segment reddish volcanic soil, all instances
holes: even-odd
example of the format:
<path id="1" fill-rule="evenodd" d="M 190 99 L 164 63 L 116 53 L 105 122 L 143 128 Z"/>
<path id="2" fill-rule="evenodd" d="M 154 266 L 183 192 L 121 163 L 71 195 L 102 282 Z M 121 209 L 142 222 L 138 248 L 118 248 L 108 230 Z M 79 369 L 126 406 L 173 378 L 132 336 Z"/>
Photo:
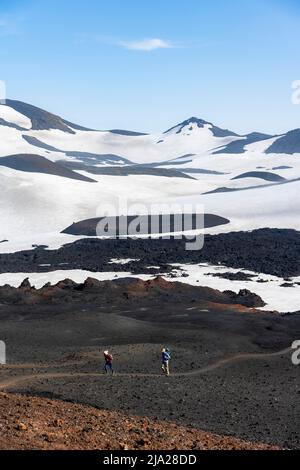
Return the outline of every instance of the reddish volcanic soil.
<path id="1" fill-rule="evenodd" d="M 86 450 L 98 449 L 103 450 L 174 450 L 212 450 L 216 449 L 233 450 L 270 450 L 279 448 L 257 443 L 253 443 L 231 437 L 222 436 L 179 425 L 173 423 L 126 415 L 118 412 L 103 411 L 91 407 L 54 400 L 0 393 L 0 449 L 11 450 L 49 450 L 71 450 L 75 449 Z"/>
<path id="2" fill-rule="evenodd" d="M 158 278 L 150 282 L 127 279 L 111 282 L 101 282 L 91 279 L 80 285 L 68 280 L 36 290 L 26 280 L 18 290 L 7 286 L 0 287 L 0 310 L 1 340 L 6 343 L 6 364 L 0 367 L 0 392 L 20 394 L 0 397 L 0 448 L 36 448 L 97 448 L 120 449 L 121 445 L 130 448 L 168 449 L 217 448 L 247 448 L 245 442 L 258 442 L 286 449 L 298 449 L 300 444 L 299 425 L 299 370 L 291 361 L 291 345 L 300 335 L 300 317 L 296 314 L 285 315 L 258 310 L 264 301 L 245 289 L 238 294 L 168 282 Z M 167 379 L 161 372 L 161 348 L 168 346 L 171 351 L 171 375 Z M 115 377 L 103 374 L 103 353 L 107 348 L 114 356 Z"/>

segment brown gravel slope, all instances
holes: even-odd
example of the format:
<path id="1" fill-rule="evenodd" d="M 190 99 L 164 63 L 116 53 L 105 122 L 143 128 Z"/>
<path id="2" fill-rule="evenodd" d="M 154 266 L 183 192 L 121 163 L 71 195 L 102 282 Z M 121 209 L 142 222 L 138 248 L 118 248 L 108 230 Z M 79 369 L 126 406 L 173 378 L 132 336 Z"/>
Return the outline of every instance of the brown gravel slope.
<path id="1" fill-rule="evenodd" d="M 29 450 L 33 449 L 52 450 L 90 450 L 94 449 L 105 450 L 130 450 L 134 449 L 161 450 L 170 450 L 174 449 L 183 450 L 214 450 L 218 449 L 231 450 L 272 450 L 271 446 L 243 441 L 235 438 L 220 436 L 192 428 L 183 427 L 172 423 L 125 415 L 121 413 L 99 410 L 94 408 L 66 402 L 4 393 L 0 393 L 0 450 Z"/>

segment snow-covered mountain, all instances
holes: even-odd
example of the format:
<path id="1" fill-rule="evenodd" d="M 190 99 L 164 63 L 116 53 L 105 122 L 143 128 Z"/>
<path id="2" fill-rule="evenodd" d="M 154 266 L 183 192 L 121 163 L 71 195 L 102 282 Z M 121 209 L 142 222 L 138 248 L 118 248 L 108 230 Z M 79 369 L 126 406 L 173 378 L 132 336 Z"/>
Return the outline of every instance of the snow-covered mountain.
<path id="1" fill-rule="evenodd" d="M 33 106 L 15 100 L 7 100 L 5 105 L 0 105 L 0 131 L 1 141 L 0 156 L 7 156 L 19 153 L 23 154 L 30 153 L 44 156 L 53 161 L 65 159 L 69 161 L 76 160 L 84 161 L 89 158 L 89 165 L 93 160 L 98 164 L 128 164 L 133 163 L 142 164 L 165 163 L 170 161 L 172 165 L 181 164 L 181 159 L 189 156 L 189 161 L 198 163 L 198 158 L 206 154 L 217 155 L 229 154 L 242 155 L 251 152 L 259 152 L 264 155 L 277 154 L 284 154 L 293 155 L 300 152 L 300 128 L 280 136 L 272 136 L 256 132 L 242 136 L 232 131 L 222 129 L 207 121 L 193 117 L 179 124 L 164 132 L 152 135 L 121 130 L 99 131 L 92 130 L 69 122 L 57 116 Z"/>
<path id="2" fill-rule="evenodd" d="M 85 128 L 36 107 L 18 101 L 8 100 L 0 106 L 0 215 L 1 219 L 0 240 L 9 240 L 0 244 L 0 251 L 6 251 L 24 248 L 41 243 L 56 247 L 73 238 L 60 233 L 74 222 L 102 215 L 104 204 L 116 204 L 117 197 L 143 203 L 191 203 L 204 204 L 206 212 L 215 214 L 230 220 L 230 224 L 214 228 L 210 232 L 270 227 L 300 229 L 300 128 L 275 137 L 257 132 L 242 136 L 201 119 L 193 117 L 161 133 L 151 134 L 120 130 L 98 131 Z"/>

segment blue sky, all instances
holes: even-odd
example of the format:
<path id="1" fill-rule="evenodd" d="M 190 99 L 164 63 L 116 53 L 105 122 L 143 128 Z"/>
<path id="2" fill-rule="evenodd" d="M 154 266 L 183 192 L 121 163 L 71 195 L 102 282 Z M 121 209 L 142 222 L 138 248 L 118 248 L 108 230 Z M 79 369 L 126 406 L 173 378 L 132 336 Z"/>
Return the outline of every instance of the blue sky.
<path id="1" fill-rule="evenodd" d="M 6 81 L 8 97 L 22 100 L 42 107 L 75 122 L 100 129 L 121 128 L 150 132 L 164 130 L 191 116 L 197 116 L 242 133 L 257 130 L 276 134 L 300 126 L 300 107 L 291 103 L 292 82 L 300 79 L 300 6 L 298 0 L 216 0 L 212 2 L 201 0 L 106 0 L 0 0 L 0 79 Z"/>

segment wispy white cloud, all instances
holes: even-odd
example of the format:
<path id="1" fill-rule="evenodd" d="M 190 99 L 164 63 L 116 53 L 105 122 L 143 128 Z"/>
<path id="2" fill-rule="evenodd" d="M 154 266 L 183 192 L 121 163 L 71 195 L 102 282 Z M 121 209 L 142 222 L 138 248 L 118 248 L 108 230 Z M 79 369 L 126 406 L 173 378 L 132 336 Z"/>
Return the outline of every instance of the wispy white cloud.
<path id="1" fill-rule="evenodd" d="M 132 50 L 143 51 L 151 51 L 159 49 L 168 49 L 175 48 L 176 46 L 173 42 L 159 38 L 149 38 L 151 39 L 147 39 L 136 41 L 121 41 L 116 44 L 126 49 Z"/>
<path id="2" fill-rule="evenodd" d="M 155 50 L 164 49 L 174 49 L 191 48 L 204 47 L 208 45 L 197 41 L 173 41 L 165 39 L 159 38 L 150 38 L 138 40 L 126 40 L 119 37 L 107 36 L 101 36 L 96 34 L 80 33 L 75 36 L 75 40 L 77 44 L 91 43 L 91 42 L 108 46 L 112 46 L 134 51 L 150 52 Z"/>

